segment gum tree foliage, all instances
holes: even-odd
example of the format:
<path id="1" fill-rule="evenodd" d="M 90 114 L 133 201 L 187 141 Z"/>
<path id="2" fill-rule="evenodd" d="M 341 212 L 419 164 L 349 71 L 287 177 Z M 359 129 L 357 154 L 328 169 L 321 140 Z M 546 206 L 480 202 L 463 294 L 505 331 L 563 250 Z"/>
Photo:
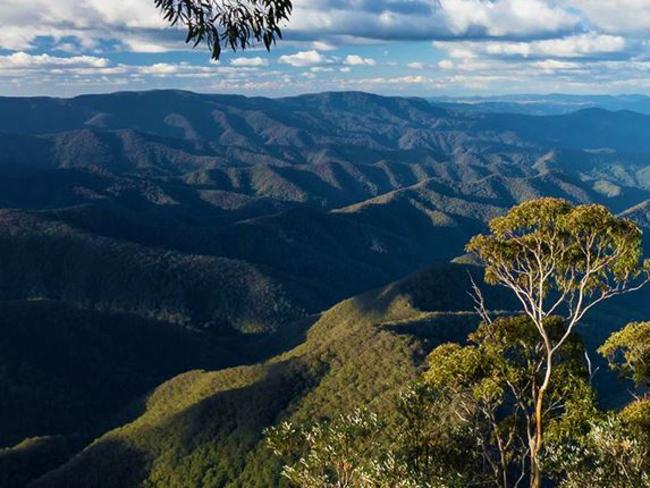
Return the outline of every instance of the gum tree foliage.
<path id="1" fill-rule="evenodd" d="M 538 367 L 544 356 L 542 341 L 528 316 L 517 316 L 481 324 L 466 346 L 451 343 L 439 346 L 428 356 L 426 369 L 420 381 L 404 389 L 393 408 L 379 414 L 361 410 L 310 426 L 300 426 L 287 422 L 267 431 L 267 444 L 284 463 L 282 475 L 296 487 L 305 488 L 340 487 L 369 488 L 452 488 L 488 486 L 507 488 L 519 486 L 526 481 L 529 473 L 528 438 L 533 435 L 534 402 L 527 393 L 542 377 Z M 595 410 L 593 395 L 584 363 L 582 346 L 577 338 L 570 338 L 558 353 L 556 373 L 559 381 L 548 390 L 550 404 L 543 415 L 554 438 L 574 437 L 585 432 Z M 561 319 L 551 317 L 547 326 L 553 338 L 562 332 Z"/>
<path id="2" fill-rule="evenodd" d="M 266 432 L 267 444 L 275 454 L 286 462 L 281 475 L 294 486 L 302 488 L 438 488 L 443 486 L 416 482 L 411 476 L 406 467 L 398 461 L 390 450 L 390 444 L 385 441 L 382 434 L 387 425 L 377 414 L 366 410 L 358 409 L 350 414 L 339 416 L 329 421 L 319 422 L 309 427 L 297 426 L 287 421 Z"/>
<path id="3" fill-rule="evenodd" d="M 530 459 L 532 472 L 531 488 L 540 488 L 542 479 L 539 457 L 543 446 L 545 397 L 551 385 L 555 359 L 560 349 L 571 336 L 576 326 L 595 305 L 615 296 L 637 290 L 648 282 L 648 264 L 641 262 L 642 235 L 639 227 L 629 220 L 618 218 L 602 205 L 586 205 L 574 206 L 562 199 L 542 198 L 525 202 L 513 208 L 505 215 L 490 221 L 490 234 L 473 237 L 467 247 L 468 251 L 476 254 L 485 266 L 485 279 L 487 283 L 507 287 L 516 295 L 524 312 L 532 321 L 542 340 L 545 358 L 539 369 L 544 373 L 543 380 L 530 390 L 535 402 L 534 426 L 535 434 L 529 441 Z M 563 315 L 564 332 L 555 338 L 550 335 L 546 320 L 553 315 Z M 480 297 L 476 302 L 482 304 Z"/>
<path id="4" fill-rule="evenodd" d="M 650 322 L 637 322 L 629 324 L 620 331 L 613 334 L 598 350 L 601 354 L 607 358 L 611 367 L 632 380 L 639 389 L 645 390 L 647 396 L 650 385 Z"/>
<path id="5" fill-rule="evenodd" d="M 214 60 L 219 60 L 224 46 L 229 47 L 233 50 L 246 49 L 257 43 L 262 43 L 268 51 L 282 36 L 282 25 L 289 22 L 293 9 L 292 0 L 154 0 L 155 6 L 161 11 L 164 19 L 172 25 L 183 25 L 187 30 L 186 42 L 196 46 L 203 42 L 207 44 Z M 433 0 L 432 8 L 436 10 L 444 7 L 440 0 Z"/>
<path id="6" fill-rule="evenodd" d="M 224 46 L 235 50 L 248 48 L 257 43 L 262 43 L 268 51 L 282 36 L 281 26 L 289 20 L 293 7 L 291 0 L 154 0 L 154 4 L 161 12 L 164 19 L 172 25 L 182 25 L 187 29 L 186 41 L 195 47 L 204 41 L 210 50 L 213 59 L 218 61 Z"/>
<path id="7" fill-rule="evenodd" d="M 545 350 L 543 342 L 530 318 L 524 315 L 484 323 L 468 337 L 469 345 L 447 344 L 438 347 L 428 357 L 428 369 L 424 374 L 424 384 L 438 393 L 436 403 L 451 417 L 434 419 L 437 426 L 443 425 L 452 432 L 461 427 L 470 438 L 458 446 L 464 453 L 464 464 L 455 467 L 463 472 L 464 486 L 478 486 L 487 484 L 504 488 L 520 486 L 530 478 L 530 442 L 535 434 L 535 398 L 529 394 L 543 380 L 544 372 L 539 368 L 545 359 Z M 549 387 L 547 394 L 548 401 L 541 415 L 554 436 L 573 435 L 585 427 L 595 412 L 595 397 L 589 384 L 580 341 L 574 336 L 563 343 L 557 353 L 556 370 L 557 381 Z M 551 338 L 556 341 L 563 332 L 563 320 L 551 316 L 544 324 Z M 445 438 L 446 444 L 443 449 L 454 449 L 454 442 Z M 447 469 L 455 466 L 447 461 Z"/>
<path id="8" fill-rule="evenodd" d="M 543 461 L 558 482 L 559 488 L 580 488 L 586 486 L 606 486 L 612 488 L 624 488 L 631 487 L 650 488 L 650 398 L 637 398 L 620 411 L 595 415 L 589 422 L 589 427 L 585 434 L 552 436 L 546 449 Z M 599 348 L 599 352 L 607 358 L 611 366 L 622 375 L 632 379 L 639 388 L 646 388 L 648 381 L 648 361 L 650 357 L 650 323 L 641 322 L 630 324 L 620 331 L 615 333 Z"/>
<path id="9" fill-rule="evenodd" d="M 602 418 L 593 420 L 590 424 L 590 428 L 585 435 L 559 442 L 550 441 L 550 445 L 545 454 L 544 461 L 549 471 L 556 472 L 560 488 L 606 487 L 611 488 L 650 488 L 650 437 L 626 420 L 626 410 L 621 414 L 609 413 Z"/>
<path id="10" fill-rule="evenodd" d="M 476 448 L 476 429 L 472 423 L 460 420 L 449 406 L 446 392 L 440 390 L 425 381 L 419 381 L 405 388 L 399 398 L 396 407 L 396 415 L 390 438 L 393 443 L 391 450 L 415 480 L 437 480 L 438 484 L 447 488 L 458 488 L 471 486 L 470 481 L 478 479 L 484 481 L 482 459 Z"/>

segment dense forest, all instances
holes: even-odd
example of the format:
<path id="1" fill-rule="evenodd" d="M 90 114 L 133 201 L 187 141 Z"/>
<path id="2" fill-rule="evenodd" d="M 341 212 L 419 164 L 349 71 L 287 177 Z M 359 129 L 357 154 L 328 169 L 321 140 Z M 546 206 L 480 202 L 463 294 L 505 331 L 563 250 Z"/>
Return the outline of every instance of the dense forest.
<path id="1" fill-rule="evenodd" d="M 461 108 L 454 103 L 346 92 L 273 99 L 156 90 L 65 98 L 0 98 L 0 253 L 0 487 L 444 487 L 479 486 L 648 487 L 650 423 L 648 372 L 650 340 L 645 231 L 650 226 L 649 115 L 597 108 L 541 115 Z"/>
<path id="2" fill-rule="evenodd" d="M 490 223 L 491 234 L 475 236 L 467 247 L 485 264 L 485 281 L 490 284 L 500 284 L 512 291 L 522 305 L 521 313 L 492 318 L 478 285 L 472 280 L 473 297 L 482 322 L 463 345 L 453 341 L 438 346 L 427 356 L 421 377 L 400 392 L 389 413 L 358 410 L 307 427 L 286 422 L 267 431 L 269 447 L 286 462 L 281 474 L 295 486 L 406 487 L 528 486 L 539 488 L 552 479 L 561 487 L 607 486 L 614 487 L 650 486 L 650 400 L 649 395 L 650 322 L 632 323 L 613 335 L 597 350 L 609 360 L 609 366 L 634 382 L 635 389 L 620 410 L 606 411 L 598 408 L 597 395 L 591 384 L 594 372 L 587 352 L 575 329 L 588 310 L 610 298 L 640 289 L 649 280 L 650 262 L 641 262 L 641 230 L 632 222 L 616 217 L 602 206 L 588 205 L 574 207 L 562 200 L 547 198 L 526 201 Z"/>

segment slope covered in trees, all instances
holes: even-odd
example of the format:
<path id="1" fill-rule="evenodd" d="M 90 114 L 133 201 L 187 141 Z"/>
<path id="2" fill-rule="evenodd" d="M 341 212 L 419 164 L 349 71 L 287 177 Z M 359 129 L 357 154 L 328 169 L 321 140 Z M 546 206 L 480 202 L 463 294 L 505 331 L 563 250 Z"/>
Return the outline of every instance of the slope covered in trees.
<path id="1" fill-rule="evenodd" d="M 260 444 L 261 429 L 283 418 L 333 415 L 359 400 L 388 397 L 400 383 L 414 376 L 425 353 L 441 340 L 462 339 L 479 321 L 472 315 L 465 269 L 439 267 L 462 254 L 470 236 L 486 230 L 488 221 L 521 201 L 542 196 L 561 197 L 575 203 L 601 203 L 647 227 L 647 203 L 650 199 L 648 116 L 597 110 L 546 117 L 475 113 L 434 106 L 425 100 L 354 93 L 329 93 L 277 99 L 157 91 L 85 96 L 72 99 L 0 98 L 0 305 L 6 348 L 0 350 L 3 395 L 0 446 L 10 448 L 29 436 L 45 438 L 3 452 L 4 459 L 28 459 L 32 474 L 44 472 L 99 435 L 101 439 L 59 471 L 50 473 L 41 483 L 70 483 L 77 469 L 108 483 L 101 459 L 119 466 L 124 486 L 143 478 L 163 486 L 188 478 L 272 487 L 280 466 Z M 583 339 L 593 352 L 622 322 L 647 319 L 647 301 L 641 296 L 622 299 L 590 319 L 595 325 Z M 595 379 L 608 406 L 621 404 L 614 380 L 603 366 Z M 435 264 L 434 271 L 388 286 L 394 281 Z M 152 410 L 137 400 L 148 397 Z M 159 362 L 155 351 L 169 351 Z"/>
<path id="2" fill-rule="evenodd" d="M 262 363 L 216 371 L 195 370 L 178 376 L 152 391 L 143 402 L 146 408 L 133 421 L 106 433 L 67 463 L 30 485 L 38 487 L 60 487 L 76 483 L 103 487 L 124 486 L 185 486 L 189 483 L 232 487 L 239 486 L 263 487 L 286 486 L 280 477 L 281 461 L 268 449 L 262 434 L 264 429 L 287 420 L 308 425 L 314 421 L 348 413 L 361 405 L 389 415 L 400 391 L 420 374 L 427 354 L 438 345 L 448 342 L 462 342 L 481 320 L 474 310 L 474 302 L 467 292 L 472 287 L 468 272 L 480 283 L 479 268 L 451 264 L 432 268 L 380 289 L 346 300 L 308 321 L 297 325 L 283 343 L 297 346 Z M 517 308 L 517 302 L 499 288 L 485 288 L 485 300 L 503 313 Z M 612 319 L 620 324 L 627 316 L 641 317 L 643 312 L 618 309 L 617 303 L 608 309 L 608 321 L 588 324 L 606 335 Z M 604 388 L 621 400 L 626 392 L 609 379 Z M 259 344 L 264 350 L 273 349 L 268 344 Z"/>
<path id="3" fill-rule="evenodd" d="M 418 366 L 431 347 L 448 340 L 462 340 L 475 325 L 476 317 L 472 310 L 472 299 L 464 293 L 470 283 L 467 272 L 478 272 L 456 264 L 431 269 L 389 286 L 345 301 L 313 319 L 303 344 L 262 364 L 213 372 L 193 371 L 177 377 L 154 390 L 145 401 L 146 409 L 135 421 L 105 434 L 60 469 L 52 472 L 33 486 L 66 486 L 79 480 L 94 486 L 135 486 L 147 480 L 157 486 L 183 486 L 200 483 L 228 486 L 276 486 L 279 474 L 277 462 L 263 445 L 262 430 L 283 418 L 306 420 L 333 415 L 360 403 L 382 406 L 407 382 L 415 378 Z M 511 305 L 497 294 L 489 296 L 506 308 Z M 112 476 L 105 477 L 106 469 L 111 469 Z"/>

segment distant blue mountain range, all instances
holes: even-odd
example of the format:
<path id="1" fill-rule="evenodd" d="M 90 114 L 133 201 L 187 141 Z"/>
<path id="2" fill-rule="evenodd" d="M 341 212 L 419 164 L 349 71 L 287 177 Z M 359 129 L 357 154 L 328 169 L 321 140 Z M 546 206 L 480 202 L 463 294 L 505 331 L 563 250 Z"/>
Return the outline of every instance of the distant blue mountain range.
<path id="1" fill-rule="evenodd" d="M 469 112 L 489 112 L 516 113 L 532 115 L 553 115 L 564 114 L 588 108 L 600 108 L 613 111 L 626 110 L 633 111 L 645 114 L 650 114 L 650 97 L 638 94 L 622 95 L 579 95 L 557 94 L 538 95 L 532 94 L 521 94 L 519 95 L 489 96 L 485 97 L 433 97 L 428 100 L 434 104 L 445 108 Z"/>

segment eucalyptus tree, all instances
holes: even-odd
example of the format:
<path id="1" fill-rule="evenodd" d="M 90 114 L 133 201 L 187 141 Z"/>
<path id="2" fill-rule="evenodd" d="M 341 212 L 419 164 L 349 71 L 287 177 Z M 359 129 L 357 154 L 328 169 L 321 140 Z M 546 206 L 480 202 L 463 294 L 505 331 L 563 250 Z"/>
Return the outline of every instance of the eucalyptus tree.
<path id="1" fill-rule="evenodd" d="M 500 488 L 517 488 L 526 481 L 530 472 L 530 441 L 534 436 L 535 396 L 529 393 L 543 380 L 544 372 L 538 368 L 545 354 L 543 341 L 529 317 L 522 315 L 482 323 L 475 332 L 469 335 L 467 345 L 444 344 L 435 349 L 427 358 L 428 370 L 423 374 L 424 383 L 437 391 L 436 403 L 452 417 L 441 422 L 437 417 L 432 422 L 446 425 L 442 432 L 456 424 L 465 426 L 464 432 L 471 437 L 471 442 L 464 441 L 464 469 L 452 462 L 445 461 L 446 469 L 456 469 L 463 473 L 466 486 L 482 486 L 489 483 Z M 574 336 L 564 342 L 556 355 L 556 380 L 547 391 L 548 402 L 543 415 L 554 437 L 574 437 L 584 430 L 596 412 L 595 398 L 583 358 L 584 349 L 578 337 Z M 555 341 L 563 332 L 563 321 L 558 317 L 551 317 L 544 322 L 549 335 Z M 486 469 L 479 469 L 470 461 L 478 458 Z M 454 442 L 447 440 L 446 450 L 454 452 Z"/>
<path id="2" fill-rule="evenodd" d="M 649 437 L 638 432 L 627 420 L 624 415 L 610 412 L 602 417 L 593 420 L 588 431 L 582 436 L 559 443 L 555 443 L 545 454 L 544 463 L 549 466 L 549 471 L 558 473 L 557 480 L 558 488 L 604 487 L 611 488 L 650 488 L 650 450 Z"/>
<path id="3" fill-rule="evenodd" d="M 545 396 L 551 384 L 556 356 L 588 311 L 598 304 L 613 297 L 640 289 L 648 282 L 649 262 L 642 262 L 642 231 L 632 221 L 617 217 L 602 205 L 584 205 L 574 206 L 565 200 L 554 198 L 542 198 L 525 202 L 511 209 L 506 215 L 494 219 L 489 223 L 490 234 L 474 236 L 466 247 L 468 251 L 474 253 L 485 266 L 485 281 L 490 284 L 504 286 L 512 291 L 520 303 L 523 311 L 531 320 L 541 338 L 545 353 L 538 366 L 543 376 L 540 384 L 535 384 L 531 390 L 535 400 L 535 412 L 531 419 L 535 433 L 529 440 L 532 488 L 539 488 L 543 480 L 539 460 L 544 441 L 544 420 Z M 554 339 L 547 328 L 548 319 L 554 315 L 561 315 L 564 320 L 562 333 Z M 476 303 L 483 303 L 480 297 Z"/>
<path id="4" fill-rule="evenodd" d="M 362 409 L 358 409 L 348 414 L 339 415 L 333 419 L 317 422 L 312 425 L 297 425 L 291 422 L 285 422 L 265 432 L 267 445 L 277 457 L 283 460 L 282 477 L 292 485 L 301 488 L 442 488 L 447 485 L 433 484 L 428 481 L 419 482 L 412 478 L 411 473 L 392 451 L 391 442 L 385 437 L 386 421 L 374 412 Z"/>
<path id="5" fill-rule="evenodd" d="M 589 421 L 587 429 L 580 433 L 571 432 L 558 436 L 551 436 L 542 458 L 547 470 L 558 483 L 558 488 L 606 487 L 611 488 L 650 488 L 650 396 L 632 395 L 636 398 L 620 410 L 596 413 Z M 608 360 L 611 366 L 623 376 L 633 380 L 640 394 L 647 389 L 649 379 L 650 322 L 631 323 L 620 331 L 613 334 L 599 350 Z"/>
<path id="6" fill-rule="evenodd" d="M 640 394 L 644 394 L 650 402 L 650 322 L 635 322 L 628 325 L 618 332 L 612 334 L 608 340 L 597 350 L 608 359 L 610 366 L 633 381 L 638 389 Z"/>

